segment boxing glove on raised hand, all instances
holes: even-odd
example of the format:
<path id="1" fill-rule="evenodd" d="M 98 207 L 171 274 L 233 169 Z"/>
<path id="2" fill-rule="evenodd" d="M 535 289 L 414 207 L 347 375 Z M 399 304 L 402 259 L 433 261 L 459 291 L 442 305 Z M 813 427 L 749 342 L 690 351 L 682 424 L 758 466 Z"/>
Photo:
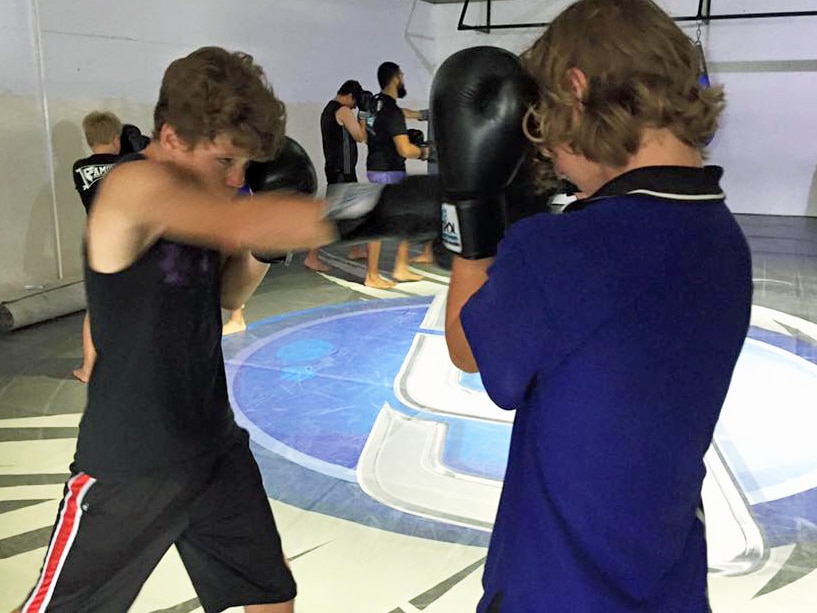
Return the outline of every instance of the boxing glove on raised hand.
<path id="1" fill-rule="evenodd" d="M 335 222 L 340 241 L 352 243 L 383 238 L 396 238 L 423 241 L 434 238 L 439 235 L 441 194 L 439 178 L 432 175 L 410 175 L 397 184 L 349 183 L 328 185 L 326 199 L 328 203 L 327 217 Z"/>
<path id="2" fill-rule="evenodd" d="M 483 46 L 461 50 L 445 60 L 434 76 L 431 92 L 431 111 L 439 174 L 443 189 L 442 220 L 442 238 L 446 248 L 464 258 L 477 259 L 494 256 L 505 227 L 503 191 L 509 185 L 527 150 L 526 139 L 522 129 L 524 115 L 537 96 L 535 82 L 524 70 L 518 57 L 503 49 Z"/>
<path id="3" fill-rule="evenodd" d="M 433 154 L 433 144 L 426 140 L 424 133 L 418 129 L 407 129 L 407 135 L 410 143 L 421 149 L 421 154 L 418 160 L 425 161 L 431 161 Z"/>
<path id="4" fill-rule="evenodd" d="M 287 136 L 280 150 L 272 160 L 264 161 L 251 161 L 247 168 L 245 175 L 245 181 L 253 193 L 273 191 L 293 191 L 314 196 L 318 185 L 316 170 L 308 154 L 299 143 Z"/>
<path id="5" fill-rule="evenodd" d="M 120 155 L 125 155 L 142 151 L 146 147 L 150 144 L 151 140 L 150 138 L 142 134 L 141 130 L 136 126 L 132 124 L 124 124 L 120 134 Z"/>
<path id="6" fill-rule="evenodd" d="M 414 145 L 419 147 L 423 145 L 426 141 L 424 133 L 420 129 L 407 129 L 407 135 L 410 143 Z"/>
<path id="7" fill-rule="evenodd" d="M 357 100 L 358 114 L 358 120 L 364 120 L 367 130 L 371 132 L 376 114 L 377 110 L 376 96 L 370 91 L 366 90 L 362 90 Z"/>
<path id="8" fill-rule="evenodd" d="M 433 238 L 439 234 L 441 194 L 437 176 L 418 175 L 408 177 L 399 183 L 390 185 L 354 183 L 328 185 L 326 197 L 328 205 L 326 217 L 335 223 L 340 242 L 360 242 L 381 238 L 400 238 L 422 240 Z M 293 139 L 286 137 L 284 144 L 274 159 L 263 162 L 251 162 L 246 172 L 245 180 L 253 193 L 276 191 L 294 191 L 311 195 L 317 191 L 317 181 L 315 168 L 307 152 Z M 281 255 L 254 252 L 254 256 L 261 261 L 269 262 Z"/>

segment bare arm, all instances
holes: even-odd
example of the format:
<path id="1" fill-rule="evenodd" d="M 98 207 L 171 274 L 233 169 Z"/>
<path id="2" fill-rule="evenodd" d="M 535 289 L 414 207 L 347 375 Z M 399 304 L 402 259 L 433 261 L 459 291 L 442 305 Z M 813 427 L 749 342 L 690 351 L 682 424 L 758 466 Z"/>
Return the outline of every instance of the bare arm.
<path id="1" fill-rule="evenodd" d="M 246 303 L 263 279 L 270 265 L 261 262 L 254 258 L 248 250 L 228 256 L 223 265 L 221 276 L 221 307 L 230 310 L 236 310 Z"/>
<path id="2" fill-rule="evenodd" d="M 406 134 L 400 134 L 393 137 L 393 140 L 397 151 L 400 156 L 407 159 L 426 159 L 423 149 L 411 143 Z"/>
<path id="3" fill-rule="evenodd" d="M 478 372 L 478 367 L 467 339 L 461 321 L 461 310 L 471 296 L 478 291 L 487 280 L 487 270 L 494 258 L 470 260 L 454 256 L 452 266 L 446 309 L 445 337 L 450 357 L 455 366 L 466 372 Z"/>
<path id="4" fill-rule="evenodd" d="M 424 121 L 428 118 L 421 111 L 405 108 L 403 108 L 402 110 L 405 118 L 408 119 L 420 121 Z"/>
<path id="5" fill-rule="evenodd" d="M 367 142 L 367 132 L 364 120 L 358 120 L 349 108 L 345 106 L 341 106 L 336 113 L 336 119 L 349 133 L 356 142 Z"/>
<path id="6" fill-rule="evenodd" d="M 96 271 L 110 273 L 124 269 L 136 260 L 142 252 L 161 237 L 182 242 L 216 249 L 228 255 L 252 249 L 263 252 L 287 251 L 317 247 L 335 240 L 335 226 L 324 220 L 324 202 L 293 194 L 258 194 L 237 206 L 231 194 L 227 189 L 215 193 L 171 164 L 146 160 L 121 165 L 109 173 L 98 194 L 88 222 L 87 236 L 89 264 Z"/>

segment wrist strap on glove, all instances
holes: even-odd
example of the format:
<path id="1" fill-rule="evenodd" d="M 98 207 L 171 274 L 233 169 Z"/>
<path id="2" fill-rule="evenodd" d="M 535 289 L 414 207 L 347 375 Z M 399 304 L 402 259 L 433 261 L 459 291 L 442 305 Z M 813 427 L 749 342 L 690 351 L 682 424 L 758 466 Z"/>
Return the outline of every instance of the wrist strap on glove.
<path id="1" fill-rule="evenodd" d="M 353 219 L 359 219 L 369 214 L 378 202 L 385 186 L 381 184 L 367 183 L 340 183 L 327 185 L 326 199 L 328 203 L 327 217 L 334 220 Z"/>
<path id="2" fill-rule="evenodd" d="M 466 259 L 481 259 L 495 256 L 498 244 L 503 235 L 504 223 L 501 203 L 473 199 L 454 202 L 444 201 L 441 206 L 442 220 L 442 241 L 446 249 Z M 501 200 L 500 194 L 494 197 Z"/>

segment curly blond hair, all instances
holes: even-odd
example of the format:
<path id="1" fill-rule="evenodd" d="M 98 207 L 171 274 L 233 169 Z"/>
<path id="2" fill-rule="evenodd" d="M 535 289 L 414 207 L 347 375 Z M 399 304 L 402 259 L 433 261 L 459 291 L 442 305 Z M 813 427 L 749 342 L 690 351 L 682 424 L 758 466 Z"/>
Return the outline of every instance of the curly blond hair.
<path id="1" fill-rule="evenodd" d="M 541 97 L 525 118 L 525 131 L 529 138 L 544 152 L 561 144 L 595 162 L 620 168 L 639 149 L 643 128 L 667 128 L 685 144 L 703 151 L 716 129 L 724 104 L 724 94 L 721 87 L 704 87 L 699 82 L 701 57 L 695 45 L 665 12 L 650 0 L 579 0 L 561 13 L 521 57 L 538 84 Z M 573 68 L 581 70 L 587 78 L 587 86 L 581 100 L 577 102 L 571 83 L 569 70 Z"/>

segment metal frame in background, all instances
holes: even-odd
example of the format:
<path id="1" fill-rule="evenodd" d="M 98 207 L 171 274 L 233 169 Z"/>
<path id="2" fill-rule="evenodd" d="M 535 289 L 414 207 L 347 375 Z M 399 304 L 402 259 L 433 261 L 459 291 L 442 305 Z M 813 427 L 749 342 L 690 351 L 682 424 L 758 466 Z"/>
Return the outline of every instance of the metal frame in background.
<path id="1" fill-rule="evenodd" d="M 711 9 L 712 0 L 699 0 L 696 15 L 674 17 L 674 21 L 691 21 L 708 23 L 713 20 L 731 20 L 765 18 L 792 17 L 817 16 L 817 10 L 752 13 L 712 14 Z M 463 23 L 471 0 L 464 0 L 457 28 L 458 31 L 471 30 L 479 31 L 488 34 L 493 29 L 511 29 L 546 27 L 550 22 L 491 24 L 491 0 L 478 0 L 486 5 L 486 23 L 482 25 L 470 25 Z"/>

